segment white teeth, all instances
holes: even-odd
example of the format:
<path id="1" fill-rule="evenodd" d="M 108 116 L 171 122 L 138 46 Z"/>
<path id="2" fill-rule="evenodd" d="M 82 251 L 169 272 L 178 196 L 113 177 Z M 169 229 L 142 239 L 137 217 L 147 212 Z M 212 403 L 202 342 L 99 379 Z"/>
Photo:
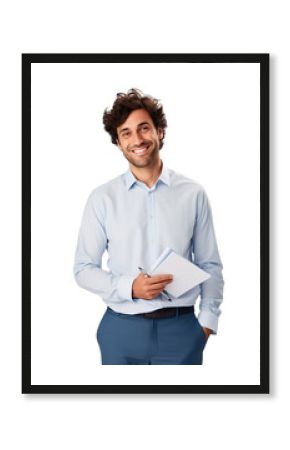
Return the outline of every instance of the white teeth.
<path id="1" fill-rule="evenodd" d="M 135 149 L 133 152 L 139 155 L 143 154 L 147 151 L 147 147 L 145 147 L 141 149 L 136 150 L 138 149 Z"/>

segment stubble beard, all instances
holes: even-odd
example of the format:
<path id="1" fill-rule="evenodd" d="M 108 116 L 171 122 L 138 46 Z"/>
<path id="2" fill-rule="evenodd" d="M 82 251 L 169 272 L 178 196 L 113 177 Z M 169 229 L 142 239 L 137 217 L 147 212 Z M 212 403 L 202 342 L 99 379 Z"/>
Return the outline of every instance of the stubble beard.
<path id="1" fill-rule="evenodd" d="M 133 167 L 139 168 L 143 168 L 153 166 L 158 161 L 159 157 L 159 145 L 155 142 L 154 146 L 149 155 L 142 159 L 140 157 L 140 161 L 138 161 L 138 157 L 133 156 L 131 155 L 135 155 L 130 152 L 130 153 L 125 155 L 126 158 Z"/>

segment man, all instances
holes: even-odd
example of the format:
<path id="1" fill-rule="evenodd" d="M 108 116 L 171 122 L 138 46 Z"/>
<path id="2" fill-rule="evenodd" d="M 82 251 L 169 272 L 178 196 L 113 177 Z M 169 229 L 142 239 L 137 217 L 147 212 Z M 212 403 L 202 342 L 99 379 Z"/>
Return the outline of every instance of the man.
<path id="1" fill-rule="evenodd" d="M 132 88 L 127 94 L 119 93 L 110 111 L 106 110 L 103 117 L 104 127 L 129 163 L 128 171 L 93 190 L 87 200 L 79 233 L 75 257 L 74 274 L 78 285 L 102 297 L 107 307 L 97 331 L 97 339 L 101 350 L 102 364 L 187 365 L 202 364 L 204 347 L 210 334 L 216 334 L 223 293 L 222 265 L 216 242 L 210 206 L 205 191 L 200 185 L 164 166 L 160 156 L 167 124 L 163 108 L 159 101 Z M 163 291 L 173 278 L 172 273 L 149 277 L 145 274 L 167 246 L 183 257 L 193 262 L 212 276 L 208 280 L 177 298 L 169 299 Z M 102 270 L 102 254 L 107 250 L 109 271 Z M 195 315 L 194 304 L 201 295 L 199 317 Z"/>

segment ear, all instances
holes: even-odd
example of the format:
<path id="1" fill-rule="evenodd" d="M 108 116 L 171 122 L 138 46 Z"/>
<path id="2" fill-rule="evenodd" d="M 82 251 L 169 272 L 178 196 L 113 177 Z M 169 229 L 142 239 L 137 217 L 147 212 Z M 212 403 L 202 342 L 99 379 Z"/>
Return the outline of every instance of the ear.
<path id="1" fill-rule="evenodd" d="M 158 138 L 161 139 L 164 137 L 164 133 L 162 128 L 158 128 L 157 134 L 158 132 Z"/>

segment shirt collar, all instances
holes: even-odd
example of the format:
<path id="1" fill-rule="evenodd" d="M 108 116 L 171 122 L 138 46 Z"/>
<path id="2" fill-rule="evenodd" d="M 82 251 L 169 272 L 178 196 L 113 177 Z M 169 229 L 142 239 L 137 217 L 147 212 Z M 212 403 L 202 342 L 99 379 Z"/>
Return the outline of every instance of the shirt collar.
<path id="1" fill-rule="evenodd" d="M 155 184 L 157 184 L 159 180 L 163 182 L 165 184 L 169 186 L 170 184 L 170 176 L 168 168 L 165 167 L 163 161 L 162 163 L 162 170 L 160 175 Z M 129 168 L 125 174 L 125 183 L 128 190 L 138 181 L 133 174 Z"/>

